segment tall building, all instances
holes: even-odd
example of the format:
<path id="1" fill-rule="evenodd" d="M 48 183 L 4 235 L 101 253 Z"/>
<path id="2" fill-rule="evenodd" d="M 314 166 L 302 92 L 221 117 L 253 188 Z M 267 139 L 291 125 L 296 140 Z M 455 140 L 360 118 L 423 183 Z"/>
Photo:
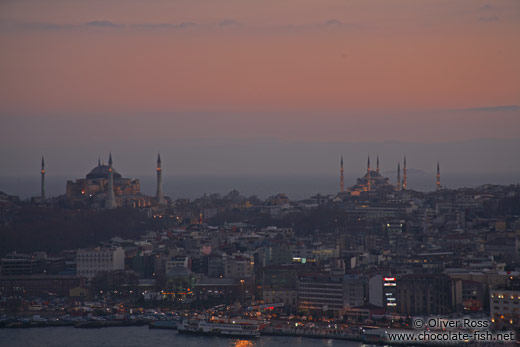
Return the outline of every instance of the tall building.
<path id="1" fill-rule="evenodd" d="M 46 174 L 45 167 L 44 158 L 42 155 L 41 166 L 41 200 L 42 202 L 46 200 L 46 196 L 45 181 L 45 172 Z"/>
<path id="2" fill-rule="evenodd" d="M 401 190 L 401 183 L 400 166 L 400 162 L 398 162 L 397 173 L 397 179 L 396 190 Z"/>
<path id="3" fill-rule="evenodd" d="M 320 312 L 331 311 L 337 316 L 341 315 L 344 310 L 344 293 L 343 276 L 331 276 L 323 274 L 309 274 L 300 276 L 298 283 L 299 310 L 306 311 L 310 313 L 318 311 Z"/>
<path id="4" fill-rule="evenodd" d="M 371 189 L 371 175 L 370 160 L 370 156 L 368 156 L 367 165 L 367 190 L 370 191 Z"/>
<path id="5" fill-rule="evenodd" d="M 378 274 L 371 277 L 368 284 L 369 290 L 369 303 L 372 305 L 385 308 L 389 312 L 395 312 L 397 304 L 396 293 L 396 279 L 394 276 Z"/>
<path id="6" fill-rule="evenodd" d="M 403 174 L 402 189 L 405 190 L 407 189 L 407 169 L 406 156 L 404 157 L 403 170 Z"/>
<path id="7" fill-rule="evenodd" d="M 114 174 L 112 164 L 113 164 L 111 154 L 110 152 L 108 166 L 109 164 L 108 173 L 108 180 L 107 197 L 105 203 L 105 208 L 110 209 L 117 207 L 117 205 L 114 192 L 113 179 Z"/>
<path id="8" fill-rule="evenodd" d="M 440 178 L 440 169 L 439 162 L 437 162 L 437 167 L 436 184 L 436 189 L 439 190 L 441 189 Z"/>
<path id="9" fill-rule="evenodd" d="M 279 266 L 263 267 L 262 291 L 263 299 L 265 304 L 284 303 L 284 306 L 291 309 L 296 309 L 298 300 L 297 281 L 297 271 L 293 266 L 289 265 L 290 266 Z"/>
<path id="10" fill-rule="evenodd" d="M 157 166 L 156 170 L 157 172 L 157 176 L 156 199 L 159 204 L 164 204 L 164 198 L 162 188 L 162 174 L 161 159 L 160 154 L 158 154 L 157 161 Z"/>
<path id="11" fill-rule="evenodd" d="M 343 158 L 341 155 L 340 170 L 340 192 L 344 192 L 344 173 L 343 162 Z"/>

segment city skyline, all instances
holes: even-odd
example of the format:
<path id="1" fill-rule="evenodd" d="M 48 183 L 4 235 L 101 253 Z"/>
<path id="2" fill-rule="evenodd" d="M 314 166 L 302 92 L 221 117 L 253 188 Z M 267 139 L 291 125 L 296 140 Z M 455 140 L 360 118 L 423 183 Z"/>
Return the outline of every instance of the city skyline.
<path id="1" fill-rule="evenodd" d="M 232 190 L 238 190 L 247 196 L 254 195 L 263 198 L 282 192 L 295 199 L 304 199 L 316 194 L 334 195 L 345 191 L 360 190 L 360 179 L 363 175 L 363 170 L 353 166 L 344 174 L 344 155 L 339 158 L 340 164 L 335 171 L 319 174 L 304 172 L 293 174 L 220 175 L 209 172 L 202 172 L 196 175 L 187 175 L 166 172 L 164 177 L 166 186 L 165 195 L 162 191 L 163 181 L 162 161 L 159 153 L 155 165 L 156 177 L 155 181 L 150 171 L 139 175 L 129 174 L 142 189 L 142 193 L 157 199 L 164 195 L 174 199 L 185 198 L 194 199 L 206 194 L 226 194 Z M 406 164 L 406 156 L 397 161 L 397 170 L 388 166 L 389 160 L 381 160 L 378 153 L 371 170 L 378 177 L 372 177 L 371 183 L 378 185 L 382 176 L 396 190 L 406 189 L 427 192 L 445 188 L 451 189 L 475 187 L 486 184 L 519 184 L 514 173 L 500 174 L 462 173 L 448 171 L 447 175 L 443 172 L 441 185 L 440 180 L 440 161 L 437 161 L 435 170 L 422 170 Z M 30 175 L 15 177 L 3 177 L 0 187 L 0 191 L 25 198 L 42 196 L 53 197 L 62 196 L 65 192 L 63 182 L 67 183 L 66 194 L 69 195 L 69 184 L 72 184 L 74 177 L 80 177 L 75 182 L 83 182 L 84 173 L 70 175 L 55 170 L 49 178 L 49 184 L 45 184 L 47 171 L 42 156 L 41 161 L 41 170 L 40 195 L 36 194 L 36 176 Z M 112 155 L 111 152 L 107 161 L 98 156 L 97 163 L 92 169 L 87 178 L 103 168 L 107 169 Z M 119 176 L 127 172 L 119 170 L 118 160 L 114 168 Z M 406 180 L 407 174 L 410 180 Z M 345 161 L 348 164 L 353 162 Z"/>
<path id="2" fill-rule="evenodd" d="M 520 49 L 520 0 L 151 0 L 1 0 L 0 15 L 0 335 L 12 346 L 38 345 L 147 345 L 165 340 L 174 347 L 204 344 L 196 335 L 211 335 L 211 345 L 240 347 L 325 344 L 357 347 L 368 344 L 444 345 L 457 344 L 514 346 L 520 342 Z"/>

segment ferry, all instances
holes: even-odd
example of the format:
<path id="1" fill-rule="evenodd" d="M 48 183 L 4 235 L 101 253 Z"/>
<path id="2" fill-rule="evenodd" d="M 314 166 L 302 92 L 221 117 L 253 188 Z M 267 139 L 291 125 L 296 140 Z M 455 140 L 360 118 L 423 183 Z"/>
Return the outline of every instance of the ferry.
<path id="1" fill-rule="evenodd" d="M 153 321 L 149 323 L 149 328 L 152 329 L 173 329 L 173 330 L 177 329 L 177 321 L 175 320 L 160 320 L 156 321 Z"/>
<path id="2" fill-rule="evenodd" d="M 177 323 L 177 329 L 179 333 L 227 337 L 246 338 L 256 338 L 260 337 L 260 333 L 259 326 L 255 324 L 239 323 L 225 323 L 210 321 L 198 320 L 184 320 Z"/>

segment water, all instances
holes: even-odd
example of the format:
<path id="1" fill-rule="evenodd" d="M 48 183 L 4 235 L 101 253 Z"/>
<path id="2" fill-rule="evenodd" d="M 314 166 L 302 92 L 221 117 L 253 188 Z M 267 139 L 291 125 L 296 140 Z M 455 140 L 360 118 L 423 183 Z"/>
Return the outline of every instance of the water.
<path id="1" fill-rule="evenodd" d="M 171 330 L 152 330 L 145 326 L 143 327 L 123 327 L 92 329 L 79 329 L 72 327 L 33 328 L 27 329 L 0 329 L 0 347 L 84 347 L 88 346 L 105 347 L 130 347 L 147 346 L 160 347 L 164 346 L 173 347 L 192 347 L 201 346 L 224 347 L 262 347 L 293 346 L 305 347 L 324 346 L 340 346 L 349 347 L 360 346 L 364 344 L 349 341 L 325 339 L 314 339 L 294 337 L 263 336 L 255 340 L 243 340 L 228 338 L 183 335 Z"/>
<path id="2" fill-rule="evenodd" d="M 261 200 L 278 193 L 286 193 L 290 199 L 297 200 L 307 198 L 317 193 L 326 194 L 333 194 L 339 192 L 339 175 L 315 174 L 317 175 L 210 175 L 182 176 L 164 175 L 163 180 L 163 189 L 165 194 L 175 199 L 180 198 L 196 198 L 201 196 L 205 193 L 209 194 L 214 193 L 225 194 L 236 188 L 243 196 L 257 195 Z M 502 173 L 476 173 L 446 173 L 441 176 L 441 184 L 449 188 L 472 187 L 487 183 L 498 184 L 516 184 L 520 182 L 520 173 L 516 172 Z M 40 195 L 40 179 L 38 175 L 21 177 L 5 176 L 0 177 L 0 190 L 12 195 L 19 195 L 22 199 Z M 433 191 L 435 187 L 435 174 L 409 170 L 408 185 L 409 189 L 421 191 Z M 80 175 L 72 176 L 59 176 L 47 174 L 46 180 L 47 196 L 50 197 L 64 194 L 67 180 L 84 176 Z M 155 195 L 155 176 L 139 176 L 141 183 L 141 190 L 144 194 Z M 345 186 L 352 186 L 360 175 L 345 174 Z M 382 171 L 383 175 L 389 178 L 391 183 L 395 183 L 395 172 Z"/>

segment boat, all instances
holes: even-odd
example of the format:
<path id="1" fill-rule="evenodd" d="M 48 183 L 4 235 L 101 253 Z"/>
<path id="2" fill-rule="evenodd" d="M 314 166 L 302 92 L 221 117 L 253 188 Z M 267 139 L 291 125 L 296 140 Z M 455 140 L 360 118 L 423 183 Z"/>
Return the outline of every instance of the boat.
<path id="1" fill-rule="evenodd" d="M 173 330 L 177 329 L 177 321 L 175 320 L 157 320 L 159 321 L 154 321 L 149 323 L 149 328 L 152 329 L 173 329 Z"/>
<path id="2" fill-rule="evenodd" d="M 184 320 L 177 323 L 177 329 L 179 333 L 201 335 L 244 338 L 255 338 L 260 337 L 260 332 L 258 324 L 238 323 L 227 323 L 211 321 L 197 320 Z"/>

